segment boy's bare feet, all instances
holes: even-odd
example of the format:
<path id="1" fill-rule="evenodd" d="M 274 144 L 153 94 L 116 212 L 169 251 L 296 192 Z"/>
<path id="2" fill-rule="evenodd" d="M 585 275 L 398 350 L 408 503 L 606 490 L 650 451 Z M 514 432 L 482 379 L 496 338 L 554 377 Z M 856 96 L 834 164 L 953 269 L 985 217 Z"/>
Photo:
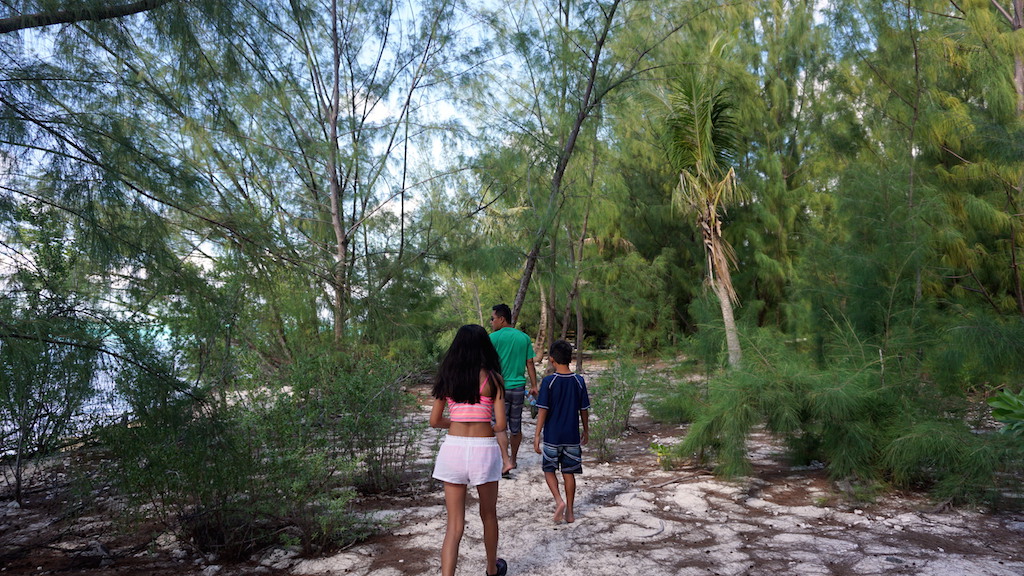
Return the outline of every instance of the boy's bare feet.
<path id="1" fill-rule="evenodd" d="M 566 506 L 565 502 L 560 502 L 556 505 L 553 519 L 556 524 L 561 522 L 564 516 Z"/>
<path id="2" fill-rule="evenodd" d="M 565 519 L 567 523 L 573 523 L 575 519 L 573 511 L 569 509 L 565 511 Z"/>

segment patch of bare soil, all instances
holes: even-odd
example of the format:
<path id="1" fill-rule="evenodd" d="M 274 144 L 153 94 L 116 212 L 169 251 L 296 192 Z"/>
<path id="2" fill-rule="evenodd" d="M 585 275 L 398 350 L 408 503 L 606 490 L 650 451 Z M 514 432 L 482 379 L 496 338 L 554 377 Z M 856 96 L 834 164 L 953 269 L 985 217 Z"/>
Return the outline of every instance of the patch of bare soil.
<path id="1" fill-rule="evenodd" d="M 597 576 L 823 575 L 1018 576 L 1024 574 L 1024 515 L 1017 513 L 990 514 L 970 509 L 941 508 L 917 494 L 889 493 L 868 504 L 851 504 L 821 467 L 790 468 L 779 456 L 781 449 L 767 435 L 755 435 L 750 445 L 756 472 L 737 482 L 722 481 L 696 466 L 663 471 L 650 445 L 678 442 L 686 430 L 653 422 L 638 405 L 627 433 L 616 444 L 613 462 L 595 462 L 584 447 L 585 472 L 578 476 L 575 523 L 553 523 L 553 502 L 532 447 L 534 421 L 524 416 L 524 441 L 513 479 L 501 481 L 498 509 L 501 534 L 498 554 L 508 560 L 510 576 L 536 576 L 558 574 Z M 423 479 L 400 494 L 368 496 L 356 502 L 360 510 L 387 522 L 387 531 L 338 553 L 316 558 L 301 558 L 288 549 L 269 550 L 245 563 L 226 564 L 173 541 L 158 524 L 125 532 L 116 521 L 122 511 L 117 499 L 100 491 L 92 495 L 91 510 L 67 510 L 67 495 L 53 490 L 30 494 L 24 508 L 0 502 L 0 574 L 199 576 L 265 574 L 288 576 L 437 574 L 445 517 L 441 485 L 428 477 L 440 433 L 428 431 L 418 464 Z M 457 574 L 478 576 L 485 571 L 481 529 L 472 489 Z M 420 405 L 425 419 L 430 406 Z"/>

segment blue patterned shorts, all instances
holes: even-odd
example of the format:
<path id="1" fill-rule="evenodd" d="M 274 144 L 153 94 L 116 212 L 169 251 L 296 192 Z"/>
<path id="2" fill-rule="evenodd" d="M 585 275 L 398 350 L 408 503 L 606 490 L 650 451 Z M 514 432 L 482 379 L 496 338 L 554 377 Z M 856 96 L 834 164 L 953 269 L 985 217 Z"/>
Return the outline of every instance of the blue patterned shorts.
<path id="1" fill-rule="evenodd" d="M 582 450 L 580 445 L 566 446 L 554 446 L 547 444 L 542 444 L 542 470 L 546 473 L 555 473 L 560 467 L 562 474 L 578 474 L 582 473 Z"/>

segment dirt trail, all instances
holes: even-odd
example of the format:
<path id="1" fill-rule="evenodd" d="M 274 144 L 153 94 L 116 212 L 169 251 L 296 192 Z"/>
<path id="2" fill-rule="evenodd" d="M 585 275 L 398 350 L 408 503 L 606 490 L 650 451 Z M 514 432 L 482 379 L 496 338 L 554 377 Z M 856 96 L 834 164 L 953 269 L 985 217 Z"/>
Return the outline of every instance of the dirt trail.
<path id="1" fill-rule="evenodd" d="M 987 514 L 964 509 L 935 510 L 934 504 L 915 494 L 890 494 L 858 509 L 844 502 L 822 468 L 794 469 L 783 464 L 780 447 L 761 434 L 749 442 L 755 473 L 739 482 L 724 482 L 697 468 L 662 471 L 650 446 L 679 441 L 685 430 L 652 422 L 637 402 L 628 433 L 614 443 L 614 461 L 607 463 L 594 462 L 592 449 L 585 448 L 585 471 L 579 478 L 575 524 L 552 523 L 553 504 L 540 470 L 540 456 L 532 452 L 534 420 L 524 417 L 525 441 L 513 479 L 501 481 L 498 508 L 501 536 L 499 554 L 508 560 L 510 576 L 789 576 L 904 575 L 937 576 L 1024 576 L 1024 513 Z M 244 564 L 221 564 L 216 557 L 198 555 L 166 533 L 153 541 L 161 526 L 140 527 L 134 534 L 120 533 L 113 521 L 117 500 L 103 490 L 96 493 L 97 515 L 69 520 L 60 493 L 33 494 L 33 505 L 23 508 L 0 502 L 0 550 L 28 549 L 27 554 L 0 568 L 0 574 L 87 576 L 187 576 L 312 575 L 351 576 L 438 575 L 439 551 L 446 521 L 440 484 L 427 479 L 441 435 L 429 430 L 419 447 L 423 480 L 411 494 L 363 498 L 359 508 L 391 523 L 388 531 L 334 555 L 313 559 L 299 559 L 294 549 L 273 549 Z M 470 510 L 457 574 L 479 576 L 485 571 L 479 517 Z M 430 408 L 423 405 L 421 417 L 426 420 Z"/>
<path id="2" fill-rule="evenodd" d="M 585 456 L 585 473 L 579 477 L 575 524 L 552 523 L 553 504 L 540 470 L 539 455 L 532 452 L 533 421 L 524 416 L 524 446 L 513 480 L 502 480 L 498 508 L 501 536 L 498 555 L 508 559 L 510 576 L 584 575 L 589 576 L 825 575 L 1024 576 L 1024 556 L 1020 544 L 1024 535 L 1024 516 L 1017 514 L 992 515 L 962 510 L 934 512 L 935 505 L 917 496 L 891 494 L 859 509 L 843 505 L 822 469 L 792 469 L 780 463 L 777 446 L 764 436 L 753 438 L 751 444 L 756 473 L 740 482 L 724 482 L 698 469 L 662 471 L 649 447 L 653 441 L 664 444 L 678 440 L 683 430 L 654 424 L 638 406 L 630 433 L 616 445 L 616 461 L 600 464 Z M 303 561 L 291 569 L 292 576 L 439 574 L 439 549 L 446 521 L 440 487 L 435 490 L 392 503 L 393 508 L 379 513 L 396 524 L 389 533 L 330 557 Z M 478 576 L 485 571 L 480 525 L 471 500 L 457 574 Z"/>

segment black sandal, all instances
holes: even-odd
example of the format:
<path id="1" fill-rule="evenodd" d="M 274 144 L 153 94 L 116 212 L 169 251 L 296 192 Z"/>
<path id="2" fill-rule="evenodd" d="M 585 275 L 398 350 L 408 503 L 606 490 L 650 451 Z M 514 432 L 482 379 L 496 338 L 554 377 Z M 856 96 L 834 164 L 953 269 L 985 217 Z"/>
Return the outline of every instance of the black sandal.
<path id="1" fill-rule="evenodd" d="M 505 576 L 507 573 L 508 566 L 506 561 L 501 558 L 497 558 L 495 563 L 496 565 L 497 572 L 493 575 L 485 573 L 486 576 Z"/>

